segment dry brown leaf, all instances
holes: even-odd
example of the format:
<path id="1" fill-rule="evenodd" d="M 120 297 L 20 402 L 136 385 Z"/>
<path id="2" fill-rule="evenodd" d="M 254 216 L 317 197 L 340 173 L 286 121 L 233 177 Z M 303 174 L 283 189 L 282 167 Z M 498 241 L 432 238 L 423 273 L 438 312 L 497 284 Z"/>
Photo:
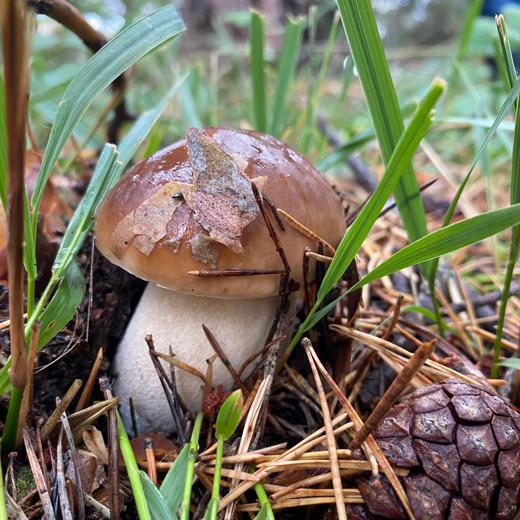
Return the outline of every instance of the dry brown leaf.
<path id="1" fill-rule="evenodd" d="M 245 165 L 239 164 L 202 130 L 190 129 L 187 136 L 188 151 L 193 171 L 193 184 L 181 184 L 181 191 L 188 205 L 194 213 L 194 218 L 209 234 L 212 239 L 225 245 L 235 252 L 242 252 L 243 248 L 240 239 L 244 228 L 254 220 L 259 214 L 259 209 L 251 188 L 251 181 L 244 176 L 241 170 Z"/>
<path id="2" fill-rule="evenodd" d="M 94 455 L 105 464 L 108 464 L 108 449 L 101 433 L 98 429 L 94 427 L 90 427 L 84 431 L 82 437 L 85 444 L 92 454 Z"/>
<path id="3" fill-rule="evenodd" d="M 79 449 L 76 453 L 77 463 L 83 491 L 89 494 L 91 494 L 100 487 L 105 482 L 107 477 L 100 459 L 94 454 L 88 451 Z M 66 476 L 74 485 L 76 481 L 74 468 L 72 464 L 68 464 L 66 472 Z"/>
<path id="4" fill-rule="evenodd" d="M 178 454 L 180 450 L 179 444 L 175 441 L 166 438 L 165 436 L 158 433 L 151 433 L 149 434 L 141 435 L 130 440 L 137 461 L 140 466 L 146 466 L 146 461 L 145 438 L 148 438 L 152 440 L 155 459 L 162 462 L 173 462 Z"/>

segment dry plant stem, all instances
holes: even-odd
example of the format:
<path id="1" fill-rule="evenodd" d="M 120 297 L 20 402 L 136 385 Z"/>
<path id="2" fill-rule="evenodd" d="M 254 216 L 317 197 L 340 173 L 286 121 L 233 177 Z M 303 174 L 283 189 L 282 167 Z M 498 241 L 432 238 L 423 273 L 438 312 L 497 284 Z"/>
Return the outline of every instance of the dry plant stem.
<path id="1" fill-rule="evenodd" d="M 366 445 L 374 455 L 377 461 L 382 468 L 402 503 L 402 504 L 410 519 L 414 518 L 410 503 L 402 485 L 398 479 L 395 472 L 376 442 L 370 434 L 366 440 Z M 312 347 L 308 348 L 320 371 L 335 393 L 340 402 L 343 406 L 354 423 L 357 431 L 363 427 L 363 422 L 359 415 L 351 403 L 347 399 L 341 390 L 322 364 Z"/>
<path id="2" fill-rule="evenodd" d="M 158 481 L 157 478 L 157 470 L 155 456 L 153 449 L 153 440 L 149 437 L 145 437 L 144 442 L 146 456 L 148 475 L 151 481 L 156 485 Z"/>
<path id="3" fill-rule="evenodd" d="M 62 517 L 65 520 L 73 520 L 73 514 L 71 508 L 66 484 L 63 454 L 63 429 L 61 429 L 58 439 L 56 461 L 56 477 L 58 488 L 58 492 Z"/>
<path id="4" fill-rule="evenodd" d="M 394 404 L 415 375 L 433 352 L 437 343 L 433 339 L 430 343 L 426 343 L 419 347 L 410 360 L 393 381 L 365 422 L 362 428 L 356 432 L 352 441 L 349 447 L 351 449 L 357 449 L 376 428 L 383 417 Z"/>
<path id="5" fill-rule="evenodd" d="M 37 353 L 37 349 L 40 333 L 40 325 L 37 321 L 32 328 L 29 350 L 26 366 L 27 380 L 23 395 L 20 412 L 17 431 L 17 438 L 16 445 L 20 445 L 23 441 L 23 437 L 22 433 L 24 428 L 25 428 L 28 416 L 31 409 L 33 398 L 34 374 L 34 366 Z"/>
<path id="6" fill-rule="evenodd" d="M 390 337 L 398 321 L 402 305 L 404 298 L 404 294 L 399 294 L 395 305 L 393 314 L 392 319 L 385 332 L 383 336 L 383 340 L 388 340 Z"/>
<path id="7" fill-rule="evenodd" d="M 347 515 L 345 505 L 343 501 L 343 491 L 339 466 L 338 461 L 337 447 L 332 425 L 331 420 L 330 412 L 321 381 L 316 365 L 310 353 L 311 343 L 308 338 L 304 338 L 301 343 L 306 352 L 312 370 L 319 396 L 327 438 L 327 442 L 329 451 L 329 456 L 331 472 L 337 511 L 339 520 L 347 520 Z"/>
<path id="8" fill-rule="evenodd" d="M 33 476 L 40 499 L 46 520 L 54 520 L 55 518 L 54 511 L 52 505 L 51 497 L 49 489 L 41 467 L 35 452 L 31 436 L 28 429 L 23 429 L 23 437 L 27 455 Z"/>
<path id="9" fill-rule="evenodd" d="M 61 416 L 62 427 L 66 437 L 74 469 L 75 479 L 75 490 L 76 498 L 77 518 L 80 520 L 85 520 L 85 508 L 84 497 L 80 472 L 77 455 L 74 438 L 72 432 L 66 413 L 64 412 Z M 59 405 L 59 400 L 57 397 L 57 405 Z"/>
<path id="10" fill-rule="evenodd" d="M 202 323 L 202 327 L 207 338 L 210 344 L 218 356 L 229 372 L 235 382 L 236 385 L 241 389 L 243 393 L 247 395 L 248 391 L 247 387 L 245 385 L 229 360 L 229 359 L 221 347 L 217 340 L 208 328 Z"/>
<path id="11" fill-rule="evenodd" d="M 109 458 L 109 483 L 111 520 L 118 520 L 120 517 L 120 505 L 119 482 L 119 447 L 117 429 L 117 409 L 111 408 L 108 413 Z M 103 393 L 104 397 L 108 400 L 113 398 L 112 389 L 109 380 L 107 376 L 102 376 L 99 380 L 100 389 Z"/>
<path id="12" fill-rule="evenodd" d="M 169 379 L 163 367 L 157 358 L 152 336 L 148 334 L 145 339 L 149 349 L 151 359 L 153 363 L 172 414 L 174 422 L 179 439 L 182 443 L 186 442 L 186 434 L 184 426 L 184 415 L 182 412 L 176 390 L 173 386 L 173 384 Z"/>
<path id="13" fill-rule="evenodd" d="M 76 379 L 69 388 L 61 400 L 59 404 L 55 409 L 44 425 L 41 430 L 41 435 L 42 441 L 46 440 L 52 432 L 59 421 L 63 412 L 66 411 L 71 402 L 74 398 L 78 392 L 82 385 L 82 381 L 80 379 Z"/>
<path id="14" fill-rule="evenodd" d="M 87 404 L 91 397 L 96 381 L 100 366 L 103 360 L 104 355 L 103 348 L 99 348 L 98 352 L 85 386 L 81 394 L 75 409 L 76 413 L 77 412 L 83 409 Z"/>
<path id="15" fill-rule="evenodd" d="M 7 252 L 9 297 L 10 339 L 12 362 L 9 374 L 13 388 L 5 426 L 2 438 L 2 449 L 5 454 L 15 448 L 19 411 L 26 379 L 26 350 L 24 332 L 24 284 L 23 251 L 24 194 L 25 144 L 29 73 L 28 68 L 29 49 L 28 16 L 23 0 L 5 2 L 1 9 L 2 22 L 7 138 L 8 136 L 8 165 Z"/>

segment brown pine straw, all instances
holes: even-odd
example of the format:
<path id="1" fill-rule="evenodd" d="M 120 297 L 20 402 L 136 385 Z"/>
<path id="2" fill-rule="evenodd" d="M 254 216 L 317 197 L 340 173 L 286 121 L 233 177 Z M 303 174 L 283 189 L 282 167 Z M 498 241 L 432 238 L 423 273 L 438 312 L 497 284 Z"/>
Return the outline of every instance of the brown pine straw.
<path id="1" fill-rule="evenodd" d="M 469 325 L 466 330 L 473 332 L 479 336 L 492 343 L 496 340 L 496 335 L 486 330 L 476 326 Z M 502 337 L 501 343 L 503 348 L 505 348 L 514 352 L 518 351 L 518 346 L 513 343 L 513 342 L 506 339 Z"/>
<path id="2" fill-rule="evenodd" d="M 301 233 L 308 238 L 318 243 L 322 243 L 329 251 L 333 255 L 335 254 L 335 250 L 333 246 L 325 240 L 296 219 L 281 208 L 277 208 L 277 213 L 295 229 Z"/>
<path id="3" fill-rule="evenodd" d="M 44 425 L 41 430 L 41 438 L 44 442 L 52 432 L 59 421 L 62 413 L 66 411 L 71 402 L 77 394 L 82 385 L 82 380 L 76 379 L 71 385 L 61 400 L 59 404 L 55 409 Z"/>
<path id="4" fill-rule="evenodd" d="M 330 264 L 332 262 L 333 258 L 333 257 L 328 256 L 313 252 L 314 251 L 307 251 L 305 254 L 307 258 L 311 258 L 315 260 L 326 264 Z"/>
<path id="5" fill-rule="evenodd" d="M 302 345 L 305 350 L 313 374 L 321 405 L 324 424 L 326 429 L 327 443 L 329 451 L 329 460 L 336 503 L 337 513 L 339 520 L 347 520 L 346 508 L 343 499 L 343 490 L 338 459 L 337 447 L 332 425 L 330 412 L 325 394 L 318 371 L 317 372 L 316 364 L 310 352 L 312 345 L 308 338 L 303 338 Z"/>
<path id="6" fill-rule="evenodd" d="M 97 355 L 92 367 L 86 384 L 81 394 L 75 409 L 75 412 L 82 410 L 87 404 L 91 397 L 96 381 L 99 370 L 104 357 L 103 346 L 98 351 Z"/>
<path id="7" fill-rule="evenodd" d="M 404 508 L 410 519 L 414 520 L 414 516 L 407 496 L 402 485 L 398 479 L 394 470 L 377 444 L 370 434 L 366 439 L 365 444 L 372 453 L 381 467 L 397 494 Z M 363 428 L 363 421 L 351 403 L 347 399 L 341 390 L 333 379 L 329 374 L 319 359 L 311 345 L 309 350 L 318 368 L 333 390 L 341 403 L 354 423 L 356 430 Z"/>
<path id="8" fill-rule="evenodd" d="M 351 449 L 357 449 L 376 428 L 383 417 L 395 403 L 415 375 L 420 369 L 426 360 L 430 357 L 436 346 L 436 341 L 433 340 L 419 347 L 385 392 L 374 409 L 366 420 L 362 428 L 356 432 L 352 441 L 349 447 Z"/>
<path id="9" fill-rule="evenodd" d="M 303 498 L 292 500 L 287 500 L 271 503 L 271 507 L 274 509 L 283 509 L 295 507 L 302 507 L 316 505 L 331 504 L 335 503 L 336 499 L 332 497 L 319 497 L 317 498 Z M 238 506 L 237 510 L 241 512 L 254 512 L 259 510 L 258 504 L 255 503 L 251 504 L 243 504 Z M 363 504 L 364 502 L 361 496 L 359 495 L 355 497 L 344 497 L 342 501 L 343 504 Z"/>
<path id="10" fill-rule="evenodd" d="M 229 360 L 229 359 L 217 340 L 213 334 L 206 325 L 202 324 L 203 330 L 211 346 L 222 362 L 228 371 L 235 382 L 236 385 L 241 389 L 243 393 L 247 395 L 248 391 L 247 387 L 243 382 L 233 366 Z"/>
<path id="11" fill-rule="evenodd" d="M 294 460 L 325 440 L 326 436 L 322 435 L 325 430 L 324 426 L 288 450 L 276 460 Z M 221 510 L 248 490 L 253 487 L 255 483 L 265 478 L 272 472 L 277 471 L 276 467 L 258 469 L 253 475 L 254 481 L 244 482 L 232 489 L 226 496 L 222 498 L 220 505 Z M 337 435 L 351 428 L 354 424 L 350 422 L 335 428 L 334 434 Z M 343 421 L 347 418 L 347 414 L 343 413 L 332 420 L 332 424 L 336 425 Z"/>
<path id="12" fill-rule="evenodd" d="M 402 358 L 410 358 L 413 354 L 402 348 L 390 342 L 383 339 L 354 329 L 339 325 L 332 324 L 329 328 L 352 338 L 375 350 L 382 356 L 386 353 L 400 356 Z M 433 376 L 434 380 L 439 380 L 449 378 L 457 378 L 469 384 L 478 386 L 482 383 L 469 376 L 456 371 L 438 362 L 429 359 L 425 361 L 421 371 L 423 375 Z"/>

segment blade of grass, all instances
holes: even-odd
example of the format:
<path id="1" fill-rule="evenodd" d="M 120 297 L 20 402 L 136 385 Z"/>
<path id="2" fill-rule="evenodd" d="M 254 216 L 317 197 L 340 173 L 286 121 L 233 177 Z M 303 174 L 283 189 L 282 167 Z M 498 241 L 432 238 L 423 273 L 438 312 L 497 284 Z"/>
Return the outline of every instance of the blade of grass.
<path id="1" fill-rule="evenodd" d="M 189 520 L 192 488 L 195 464 L 198 452 L 199 437 L 203 419 L 203 415 L 200 411 L 196 417 L 189 446 L 189 457 L 185 479 L 184 485 L 183 496 L 181 506 L 181 511 L 180 516 L 181 520 Z"/>
<path id="2" fill-rule="evenodd" d="M 462 60 L 466 53 L 475 22 L 482 10 L 483 0 L 472 0 L 469 9 L 467 9 L 463 25 L 459 38 L 456 55 L 458 60 Z"/>
<path id="3" fill-rule="evenodd" d="M 496 234 L 520 223 L 520 203 L 508 207 L 484 213 L 441 228 L 418 240 L 404 247 L 374 269 L 348 290 L 333 301 L 318 311 L 306 325 L 304 332 L 312 327 L 329 312 L 341 299 L 369 283 L 421 262 L 427 261 L 460 249 Z"/>
<path id="4" fill-rule="evenodd" d="M 265 81 L 264 46 L 264 18 L 257 10 L 251 10 L 250 29 L 250 53 L 253 107 L 254 123 L 255 129 L 261 132 L 265 132 L 267 127 L 267 119 Z"/>
<path id="5" fill-rule="evenodd" d="M 512 232 L 512 238 L 510 246 L 498 317 L 495 342 L 493 352 L 493 363 L 491 369 L 491 377 L 498 378 L 500 373 L 500 362 L 502 346 L 502 342 L 506 313 L 515 266 L 518 260 L 520 252 L 520 226 L 514 226 Z M 520 104 L 517 102 L 515 114 L 515 126 L 511 172 L 510 189 L 510 204 L 516 204 L 520 203 Z M 505 22 L 504 17 L 501 15 L 497 17 L 497 25 L 510 85 L 511 88 L 517 80 L 517 76 L 510 45 Z"/>
<path id="6" fill-rule="evenodd" d="M 143 487 L 143 491 L 145 495 L 147 504 L 151 515 L 154 520 L 172 520 L 172 515 L 169 509 L 167 502 L 161 493 L 145 472 L 141 470 L 140 473 L 141 482 Z"/>
<path id="7" fill-rule="evenodd" d="M 339 280 L 354 258 L 403 172 L 405 167 L 409 162 L 432 122 L 432 110 L 446 88 L 443 80 L 436 80 L 432 84 L 417 109 L 408 126 L 400 138 L 387 166 L 385 173 L 376 190 L 369 199 L 343 237 L 337 249 L 333 259 L 320 286 L 315 303 L 304 321 L 300 326 L 282 357 L 279 366 L 285 362 L 292 351 L 299 343 L 302 336 L 326 296 Z"/>
<path id="8" fill-rule="evenodd" d="M 502 106 L 493 123 L 486 133 L 474 158 L 467 173 L 459 186 L 455 195 L 450 204 L 443 220 L 443 226 L 447 226 L 451 221 L 459 200 L 473 172 L 480 159 L 483 152 L 502 121 L 514 104 L 520 93 L 520 79 L 517 79 L 514 85 Z M 428 282 L 431 294 L 435 295 L 435 283 L 439 260 L 437 257 L 432 263 L 428 278 Z M 442 331 L 442 325 L 438 320 L 439 329 Z M 434 305 L 436 306 L 435 297 L 433 295 Z"/>
<path id="9" fill-rule="evenodd" d="M 140 473 L 132 447 L 119 412 L 117 412 L 117 431 L 120 449 L 130 482 L 133 496 L 138 514 L 139 520 L 152 520 L 140 476 Z"/>
<path id="10" fill-rule="evenodd" d="M 281 132 L 285 110 L 286 101 L 292 86 L 295 71 L 301 47 L 301 42 L 305 19 L 301 17 L 294 19 L 289 16 L 285 31 L 277 73 L 277 80 L 271 119 L 268 128 L 268 133 L 277 137 Z"/>
<path id="11" fill-rule="evenodd" d="M 38 211 L 43 195 L 44 189 L 53 167 L 70 135 L 81 118 L 100 93 L 127 69 L 144 56 L 167 41 L 177 36 L 185 30 L 185 26 L 177 10 L 172 6 L 167 6 L 152 13 L 135 22 L 118 34 L 88 60 L 68 86 L 60 102 L 54 123 L 47 144 L 39 175 L 32 195 L 33 227 L 36 221 Z"/>
<path id="12" fill-rule="evenodd" d="M 370 0 L 357 0 L 353 2 L 346 0 L 337 0 L 343 25 L 366 99 L 385 165 L 388 165 L 391 156 L 404 129 L 404 125 L 399 107 L 397 96 L 376 23 Z M 413 167 L 411 162 L 404 167 L 404 171 L 394 190 L 394 195 L 402 220 L 410 241 L 414 241 L 427 233 L 425 213 Z"/>
<path id="13" fill-rule="evenodd" d="M 161 494 L 164 496 L 173 514 L 177 515 L 179 509 L 181 504 L 189 457 L 189 444 L 186 444 L 181 451 L 170 468 L 160 487 Z"/>

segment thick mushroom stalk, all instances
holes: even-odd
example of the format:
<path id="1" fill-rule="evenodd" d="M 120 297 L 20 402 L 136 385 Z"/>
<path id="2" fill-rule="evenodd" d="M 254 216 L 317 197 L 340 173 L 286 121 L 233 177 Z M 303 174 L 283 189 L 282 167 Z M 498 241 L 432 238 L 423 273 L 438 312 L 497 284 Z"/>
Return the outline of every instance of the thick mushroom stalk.
<path id="1" fill-rule="evenodd" d="M 114 372 L 116 376 L 115 392 L 121 399 L 121 411 L 126 424 L 131 425 L 129 399 L 132 398 L 139 432 L 159 431 L 170 432 L 173 428 L 173 420 L 158 377 L 154 373 L 154 369 L 144 338 L 146 334 L 152 334 L 156 350 L 167 354 L 170 345 L 177 358 L 206 375 L 207 361 L 215 353 L 203 331 L 202 324 L 206 325 L 213 334 L 237 371 L 248 358 L 262 349 L 277 307 L 278 297 L 246 300 L 225 300 L 180 294 L 149 283 L 135 311 L 117 351 L 114 362 Z M 180 369 L 175 369 L 177 391 L 187 408 L 194 413 L 201 408 L 203 380 Z M 232 387 L 233 379 L 221 360 L 217 358 L 213 365 L 213 388 L 221 385 L 226 391 Z"/>

